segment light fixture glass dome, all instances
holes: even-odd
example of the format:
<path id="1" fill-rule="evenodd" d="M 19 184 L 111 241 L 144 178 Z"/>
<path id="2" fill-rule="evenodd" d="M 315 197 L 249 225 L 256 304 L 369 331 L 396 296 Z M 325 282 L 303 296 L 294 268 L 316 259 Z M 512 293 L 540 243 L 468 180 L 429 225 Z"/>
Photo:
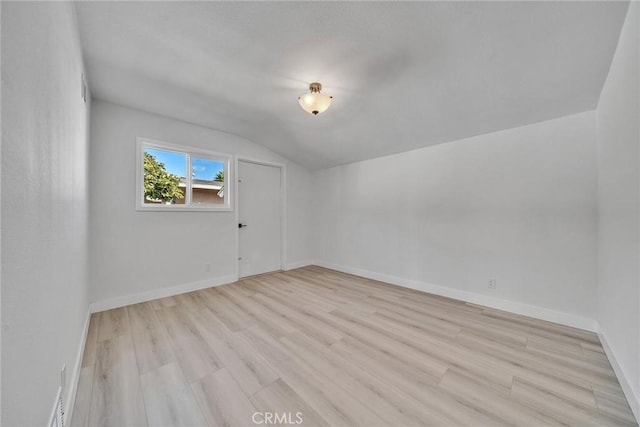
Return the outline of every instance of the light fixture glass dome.
<path id="1" fill-rule="evenodd" d="M 316 115 L 327 110 L 331 104 L 332 100 L 332 96 L 321 94 L 320 91 L 322 87 L 320 83 L 315 82 L 310 84 L 310 92 L 299 97 L 299 104 L 304 110 L 312 114 Z"/>

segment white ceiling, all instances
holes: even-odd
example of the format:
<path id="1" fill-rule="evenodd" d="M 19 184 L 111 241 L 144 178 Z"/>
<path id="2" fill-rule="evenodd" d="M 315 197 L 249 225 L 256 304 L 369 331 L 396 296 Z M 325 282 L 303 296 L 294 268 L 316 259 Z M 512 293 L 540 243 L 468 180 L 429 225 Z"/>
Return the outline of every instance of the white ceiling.
<path id="1" fill-rule="evenodd" d="M 313 169 L 362 160 L 593 109 L 597 101 L 612 58 L 628 2 L 183 2 L 78 2 L 77 7 L 82 44 L 94 97 L 240 135 Z M 330 110 L 316 117 L 304 112 L 296 101 L 313 80 L 323 83 L 323 92 L 335 97 Z"/>

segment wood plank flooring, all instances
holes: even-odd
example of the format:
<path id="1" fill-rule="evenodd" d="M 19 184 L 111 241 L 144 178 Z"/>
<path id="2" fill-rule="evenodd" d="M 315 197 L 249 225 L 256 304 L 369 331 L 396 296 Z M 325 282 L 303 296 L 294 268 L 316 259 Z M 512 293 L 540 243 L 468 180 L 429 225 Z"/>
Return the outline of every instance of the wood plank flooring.
<path id="1" fill-rule="evenodd" d="M 94 314 L 91 319 L 72 422 L 74 426 L 221 426 L 290 425 L 302 420 L 305 426 L 506 426 L 637 426 L 613 371 L 595 334 L 312 266 L 295 270 L 252 277 L 231 284 Z"/>

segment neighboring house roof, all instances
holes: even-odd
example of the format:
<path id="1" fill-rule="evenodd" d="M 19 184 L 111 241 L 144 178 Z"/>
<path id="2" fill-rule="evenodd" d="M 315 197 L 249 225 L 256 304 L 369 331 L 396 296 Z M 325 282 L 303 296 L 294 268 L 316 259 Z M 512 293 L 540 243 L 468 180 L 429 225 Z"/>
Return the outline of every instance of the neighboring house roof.
<path id="1" fill-rule="evenodd" d="M 204 189 L 219 190 L 223 188 L 225 182 L 217 181 L 211 181 L 196 179 L 192 179 L 192 188 L 200 189 Z M 179 187 L 186 187 L 186 178 L 182 177 L 179 184 Z"/>

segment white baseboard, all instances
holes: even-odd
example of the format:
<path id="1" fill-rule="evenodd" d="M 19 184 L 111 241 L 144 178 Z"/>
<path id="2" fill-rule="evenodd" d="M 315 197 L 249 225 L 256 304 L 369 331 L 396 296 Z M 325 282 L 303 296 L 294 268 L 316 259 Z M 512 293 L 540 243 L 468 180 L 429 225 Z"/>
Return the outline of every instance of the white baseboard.
<path id="1" fill-rule="evenodd" d="M 183 284 L 166 288 L 157 289 L 149 291 L 98 301 L 90 304 L 90 312 L 93 313 L 108 310 L 125 306 L 180 294 L 236 282 L 239 278 L 234 275 L 228 275 Z"/>
<path id="2" fill-rule="evenodd" d="M 88 310 L 77 354 L 73 373 L 70 381 L 67 381 L 67 386 L 69 389 L 66 396 L 63 397 L 65 403 L 65 407 L 64 411 L 65 415 L 65 425 L 71 425 L 71 420 L 73 413 L 79 381 L 84 353 L 91 315 L 91 311 Z"/>
<path id="3" fill-rule="evenodd" d="M 322 267 L 392 284 L 442 296 L 509 312 L 594 332 L 598 331 L 596 320 L 580 316 L 533 305 L 493 297 L 415 280 L 407 279 L 370 271 L 316 260 L 314 264 Z"/>
<path id="4" fill-rule="evenodd" d="M 295 269 L 300 268 L 314 264 L 313 261 L 307 260 L 303 260 L 305 261 L 299 261 L 286 264 L 285 269 L 285 271 L 291 270 Z"/>
<path id="5" fill-rule="evenodd" d="M 640 424 L 640 396 L 636 395 L 629 382 L 617 361 L 617 360 L 604 334 L 599 331 L 598 335 L 606 355 L 614 371 L 634 415 L 638 423 Z"/>

